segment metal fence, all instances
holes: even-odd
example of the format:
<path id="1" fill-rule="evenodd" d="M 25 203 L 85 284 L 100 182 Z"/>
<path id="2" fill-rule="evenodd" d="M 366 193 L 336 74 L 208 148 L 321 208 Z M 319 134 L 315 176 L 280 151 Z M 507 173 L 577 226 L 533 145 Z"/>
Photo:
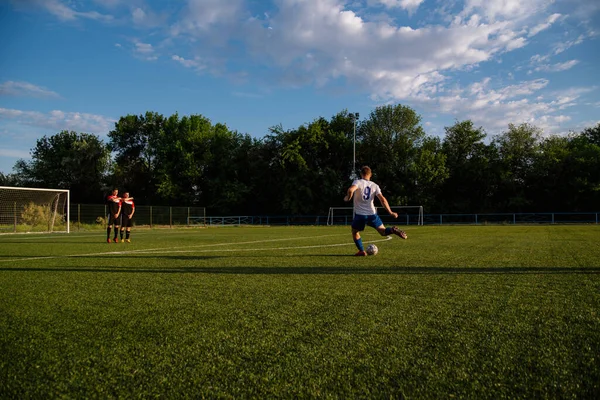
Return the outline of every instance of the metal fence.
<path id="1" fill-rule="evenodd" d="M 514 224 L 598 224 L 600 220 L 600 212 L 574 212 L 572 213 L 496 213 L 474 214 L 423 214 L 423 225 L 461 225 Z M 213 226 L 240 225 L 328 225 L 328 216 L 322 215 L 314 215 L 312 216 L 206 216 L 206 225 Z M 414 213 L 401 213 L 396 220 L 387 215 L 379 215 L 385 225 L 420 225 L 419 213 Z M 341 215 L 329 220 L 331 225 L 350 225 L 353 219 L 352 215 Z"/>
<path id="2" fill-rule="evenodd" d="M 138 226 L 157 227 L 157 226 L 166 227 L 205 225 L 206 211 L 205 207 L 182 207 L 160 206 L 136 206 L 133 219 L 134 225 Z M 72 204 L 70 210 L 70 220 L 71 230 L 79 230 L 100 225 L 101 226 L 106 226 L 108 211 L 107 206 L 103 205 L 77 204 Z"/>
<path id="3" fill-rule="evenodd" d="M 142 206 L 136 206 L 134 221 L 135 226 L 159 227 L 206 226 L 276 225 L 328 225 L 328 215 L 313 215 L 293 216 L 289 215 L 277 216 L 206 216 L 206 208 L 200 207 Z M 523 224 L 599 224 L 600 218 L 600 212 L 579 212 L 563 213 L 496 213 L 474 214 L 423 214 L 423 225 L 471 225 L 504 224 L 508 225 Z M 108 211 L 106 205 L 72 204 L 70 210 L 71 230 L 87 229 L 91 227 L 106 226 L 106 218 Z M 398 220 L 386 215 L 380 215 L 385 225 L 417 225 L 419 220 L 418 212 L 412 213 L 407 212 L 399 215 Z M 333 221 L 333 225 L 350 225 L 352 221 L 352 215 L 338 216 Z"/>

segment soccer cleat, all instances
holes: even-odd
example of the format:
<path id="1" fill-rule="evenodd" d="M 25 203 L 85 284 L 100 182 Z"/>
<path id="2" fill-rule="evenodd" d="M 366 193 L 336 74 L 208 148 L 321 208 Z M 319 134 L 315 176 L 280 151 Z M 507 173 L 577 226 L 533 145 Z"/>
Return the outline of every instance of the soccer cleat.
<path id="1" fill-rule="evenodd" d="M 393 226 L 392 229 L 392 233 L 397 235 L 398 236 L 403 239 L 407 239 L 407 234 L 403 231 L 398 229 L 397 227 Z"/>
<path id="2" fill-rule="evenodd" d="M 107 238 L 107 243 L 111 243 L 111 239 L 109 238 Z"/>
<path id="3" fill-rule="evenodd" d="M 367 256 L 367 253 L 363 250 L 359 251 L 354 255 L 357 256 Z"/>
<path id="4" fill-rule="evenodd" d="M 114 243 L 118 243 L 119 242 L 118 238 L 115 238 L 113 239 Z"/>
<path id="5" fill-rule="evenodd" d="M 130 239 L 125 239 L 125 242 L 130 243 L 131 242 Z"/>

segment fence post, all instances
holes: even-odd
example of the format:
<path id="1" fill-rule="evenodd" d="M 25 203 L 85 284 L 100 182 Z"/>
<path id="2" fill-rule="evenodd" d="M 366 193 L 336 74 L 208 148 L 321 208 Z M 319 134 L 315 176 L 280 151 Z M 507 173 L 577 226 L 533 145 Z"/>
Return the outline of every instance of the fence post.
<path id="1" fill-rule="evenodd" d="M 478 222 L 478 214 L 475 214 L 475 223 L 477 226 Z"/>
<path id="2" fill-rule="evenodd" d="M 443 225 L 443 223 L 442 220 L 443 222 L 442 215 L 443 214 L 440 214 L 440 225 Z"/>
<path id="3" fill-rule="evenodd" d="M 151 229 L 153 225 L 152 222 L 152 206 L 150 206 L 150 227 Z"/>
<path id="4" fill-rule="evenodd" d="M 172 227 L 172 207 L 169 207 L 169 225 L 171 229 Z"/>
<path id="5" fill-rule="evenodd" d="M 78 230 L 80 230 L 80 210 L 81 204 L 78 204 L 77 221 L 78 219 Z"/>
<path id="6" fill-rule="evenodd" d="M 516 214 L 513 214 L 513 224 L 516 224 Z"/>
<path id="7" fill-rule="evenodd" d="M 552 213 L 552 224 L 554 224 L 555 223 L 554 218 L 554 213 Z"/>

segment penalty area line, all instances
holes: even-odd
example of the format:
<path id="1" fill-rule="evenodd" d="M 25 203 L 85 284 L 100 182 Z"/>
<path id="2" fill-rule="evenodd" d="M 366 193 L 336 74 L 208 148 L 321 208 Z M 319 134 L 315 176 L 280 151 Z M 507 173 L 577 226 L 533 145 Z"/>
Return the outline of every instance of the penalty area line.
<path id="1" fill-rule="evenodd" d="M 137 254 L 150 254 L 173 253 L 198 253 L 221 252 L 242 252 L 265 251 L 290 250 L 299 249 L 309 249 L 320 248 L 339 247 L 353 245 L 353 243 L 344 242 L 346 243 L 342 243 L 323 245 L 314 245 L 298 246 L 280 247 L 262 248 L 240 249 L 214 249 L 192 250 L 161 251 L 144 251 Z M 377 243 L 392 240 L 392 236 L 387 236 L 385 239 L 369 241 L 366 243 Z"/>
<path id="2" fill-rule="evenodd" d="M 244 251 L 257 251 L 266 249 L 243 249 L 239 250 L 231 249 L 212 249 L 202 250 L 193 248 L 206 247 L 216 247 L 240 245 L 253 244 L 260 244 L 284 241 L 310 239 L 316 239 L 337 236 L 342 236 L 342 234 L 337 234 L 333 235 L 328 235 L 288 238 L 283 238 L 264 240 L 249 241 L 243 242 L 230 242 L 189 246 L 166 247 L 151 249 L 145 249 L 122 251 L 114 251 L 79 254 L 49 256 L 24 257 L 20 258 L 12 258 L 0 260 L 0 263 L 5 262 L 32 261 L 83 257 L 106 256 L 119 256 L 137 254 L 167 253 L 188 252 Z M 303 248 L 314 248 L 326 246 L 327 245 L 318 245 L 314 246 L 299 246 L 286 248 L 284 249 Z M 345 243 L 334 246 L 348 245 L 350 243 Z M 285 248 L 273 248 L 272 250 L 281 249 Z M 177 249 L 188 249 L 186 250 L 175 250 Z"/>

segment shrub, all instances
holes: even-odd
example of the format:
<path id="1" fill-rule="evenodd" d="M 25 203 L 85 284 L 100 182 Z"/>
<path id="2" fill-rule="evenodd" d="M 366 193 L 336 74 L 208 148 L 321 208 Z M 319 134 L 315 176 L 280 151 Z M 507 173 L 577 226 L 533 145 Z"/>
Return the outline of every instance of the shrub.
<path id="1" fill-rule="evenodd" d="M 21 223 L 32 226 L 44 225 L 48 225 L 50 221 L 52 215 L 51 211 L 47 205 L 41 205 L 31 202 L 25 205 L 21 214 Z"/>

